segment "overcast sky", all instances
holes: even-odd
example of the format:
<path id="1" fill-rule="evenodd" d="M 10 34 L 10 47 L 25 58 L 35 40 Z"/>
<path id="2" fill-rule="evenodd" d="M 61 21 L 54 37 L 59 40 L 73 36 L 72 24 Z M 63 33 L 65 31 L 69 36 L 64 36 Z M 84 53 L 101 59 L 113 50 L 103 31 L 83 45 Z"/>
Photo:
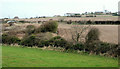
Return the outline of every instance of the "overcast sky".
<path id="1" fill-rule="evenodd" d="M 66 13 L 79 13 L 88 12 L 103 11 L 105 9 L 112 12 L 117 12 L 118 10 L 118 4 L 119 0 L 0 0 L 0 18 L 8 17 L 13 18 L 14 16 L 18 16 L 22 18 L 28 17 L 43 16 L 47 16 L 60 15 L 64 15 Z"/>

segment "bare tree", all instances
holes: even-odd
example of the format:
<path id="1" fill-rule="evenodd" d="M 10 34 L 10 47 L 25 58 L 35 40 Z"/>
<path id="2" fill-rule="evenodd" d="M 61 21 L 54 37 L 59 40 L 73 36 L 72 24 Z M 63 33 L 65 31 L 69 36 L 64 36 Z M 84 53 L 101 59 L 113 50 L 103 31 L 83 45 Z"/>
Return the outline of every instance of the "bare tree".
<path id="1" fill-rule="evenodd" d="M 82 42 L 86 41 L 83 39 L 87 36 L 85 34 L 90 27 L 90 25 L 73 25 L 72 27 L 73 31 L 71 31 L 72 41 L 73 39 L 74 44 L 81 42 Z"/>

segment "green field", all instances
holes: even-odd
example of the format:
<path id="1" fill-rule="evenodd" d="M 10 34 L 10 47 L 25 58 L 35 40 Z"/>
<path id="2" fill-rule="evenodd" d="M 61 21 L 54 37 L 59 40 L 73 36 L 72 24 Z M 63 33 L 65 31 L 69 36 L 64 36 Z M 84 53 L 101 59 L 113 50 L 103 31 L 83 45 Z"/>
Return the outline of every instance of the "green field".
<path id="1" fill-rule="evenodd" d="M 5 67 L 117 67 L 118 65 L 118 60 L 114 58 L 111 58 L 99 56 L 91 55 L 93 56 L 87 55 L 83 55 L 71 53 L 60 52 L 54 51 L 44 50 L 33 48 L 28 48 L 14 47 L 6 46 L 2 46 L 2 66 Z"/>

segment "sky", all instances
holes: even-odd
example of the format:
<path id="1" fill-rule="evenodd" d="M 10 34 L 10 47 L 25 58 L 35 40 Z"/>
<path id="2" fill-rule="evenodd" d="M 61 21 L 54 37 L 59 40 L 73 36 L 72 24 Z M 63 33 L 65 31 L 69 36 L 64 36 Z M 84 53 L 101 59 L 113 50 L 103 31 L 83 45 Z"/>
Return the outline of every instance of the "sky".
<path id="1" fill-rule="evenodd" d="M 26 18 L 40 16 L 49 16 L 60 15 L 64 15 L 66 13 L 78 13 L 91 12 L 100 11 L 107 10 L 113 12 L 117 12 L 118 10 L 118 4 L 119 0 L 0 0 L 0 18 L 4 18 L 7 17 L 14 18 L 12 17 L 17 16 L 21 18 Z"/>

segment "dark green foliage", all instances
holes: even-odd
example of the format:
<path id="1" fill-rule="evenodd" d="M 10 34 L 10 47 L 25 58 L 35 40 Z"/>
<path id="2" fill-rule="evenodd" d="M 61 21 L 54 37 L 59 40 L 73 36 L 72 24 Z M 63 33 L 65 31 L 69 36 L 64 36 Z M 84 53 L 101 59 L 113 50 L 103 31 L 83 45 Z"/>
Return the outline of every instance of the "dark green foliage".
<path id="1" fill-rule="evenodd" d="M 25 23 L 25 21 L 18 21 L 21 23 Z"/>
<path id="2" fill-rule="evenodd" d="M 96 52 L 99 53 L 105 53 L 110 50 L 110 44 L 105 42 L 100 42 L 98 46 L 96 46 L 96 50 L 97 48 Z"/>
<path id="3" fill-rule="evenodd" d="M 92 24 L 92 21 L 88 20 L 90 21 L 87 21 L 87 24 Z"/>
<path id="4" fill-rule="evenodd" d="M 53 37 L 53 38 L 49 40 L 49 44 L 53 46 L 57 47 L 61 46 L 59 47 L 65 47 L 67 45 L 67 41 L 59 36 L 55 36 L 57 37 Z"/>
<path id="5" fill-rule="evenodd" d="M 48 40 L 52 38 L 52 34 L 48 32 L 44 33 L 41 33 L 33 35 L 33 34 L 26 37 L 22 40 L 21 45 L 28 46 L 33 47 L 31 46 L 36 46 L 40 47 L 49 46 L 49 41 Z"/>
<path id="6" fill-rule="evenodd" d="M 49 45 L 49 41 L 47 40 L 41 40 L 39 43 L 38 47 L 50 46 Z"/>
<path id="7" fill-rule="evenodd" d="M 113 16 L 118 16 L 118 14 L 116 13 L 112 13 Z"/>
<path id="8" fill-rule="evenodd" d="M 37 44 L 38 44 L 36 41 L 35 35 L 30 35 L 32 36 L 27 37 L 22 40 L 20 44 L 26 46 L 30 46 L 31 47 L 36 45 Z"/>
<path id="9" fill-rule="evenodd" d="M 39 27 L 37 31 L 44 32 L 51 32 L 55 33 L 57 31 L 58 23 L 55 21 L 50 21 L 48 22 L 47 22 L 43 24 Z"/>
<path id="10" fill-rule="evenodd" d="M 20 41 L 20 39 L 15 36 L 11 36 L 7 34 L 3 34 L 2 37 L 2 43 L 7 44 L 13 44 L 21 42 Z"/>
<path id="11" fill-rule="evenodd" d="M 90 53 L 94 53 L 95 49 L 96 51 L 96 46 L 98 46 L 100 41 L 99 42 L 99 37 L 100 33 L 98 29 L 96 28 L 91 28 L 86 37 L 86 45 L 85 45 L 88 51 L 90 51 Z"/>
<path id="12" fill-rule="evenodd" d="M 21 45 L 28 46 L 33 47 L 31 46 L 36 46 L 40 47 L 49 46 L 59 47 L 63 47 L 67 46 L 67 41 L 59 36 L 54 37 L 49 40 L 40 39 L 36 36 L 35 35 L 31 35 L 31 36 L 25 38 L 21 41 Z"/>
<path id="13" fill-rule="evenodd" d="M 72 46 L 74 50 L 81 50 L 79 51 L 84 50 L 84 44 L 80 43 L 76 44 Z"/>
<path id="14" fill-rule="evenodd" d="M 67 21 L 67 24 L 72 24 L 72 20 L 68 20 L 70 21 Z"/>
<path id="15" fill-rule="evenodd" d="M 86 42 L 92 42 L 100 39 L 99 38 L 100 33 L 98 29 L 96 28 L 91 28 L 91 29 L 88 33 L 86 37 Z"/>
<path id="16" fill-rule="evenodd" d="M 20 20 L 22 21 L 18 21 L 21 23 L 30 23 L 28 21 Z"/>
<path id="17" fill-rule="evenodd" d="M 119 57 L 120 55 L 119 56 L 120 51 L 120 47 L 116 44 L 111 44 L 110 46 L 110 50 L 106 52 L 110 55 L 109 56 L 111 55 L 113 57 Z"/>

